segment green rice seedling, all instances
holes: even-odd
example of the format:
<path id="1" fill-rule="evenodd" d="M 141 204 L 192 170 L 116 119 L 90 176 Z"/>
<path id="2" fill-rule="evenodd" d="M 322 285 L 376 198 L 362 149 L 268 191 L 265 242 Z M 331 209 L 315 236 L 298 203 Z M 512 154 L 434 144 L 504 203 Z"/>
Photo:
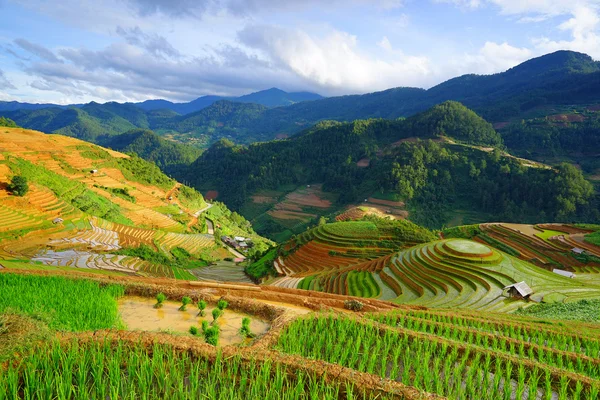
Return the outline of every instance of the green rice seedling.
<path id="1" fill-rule="evenodd" d="M 252 338 L 256 336 L 251 332 L 250 327 L 251 320 L 247 317 L 243 317 L 242 322 L 242 326 L 239 331 L 242 336 L 248 338 Z"/>
<path id="2" fill-rule="evenodd" d="M 211 326 L 204 331 L 205 342 L 210 345 L 217 346 L 218 344 L 219 334 L 220 330 L 219 330 L 218 326 Z"/>
<path id="3" fill-rule="evenodd" d="M 217 308 L 222 311 L 224 311 L 225 307 L 226 309 L 228 305 L 228 302 L 223 299 L 220 299 L 217 303 Z"/>
<path id="4" fill-rule="evenodd" d="M 559 400 L 567 400 L 568 398 L 569 381 L 568 377 L 564 376 L 561 376 L 560 378 L 558 396 L 559 394 Z"/>
<path id="5" fill-rule="evenodd" d="M 221 309 L 217 308 L 216 308 L 212 310 L 213 321 L 212 324 L 214 325 L 220 316 L 222 316 L 223 312 Z"/>
<path id="6" fill-rule="evenodd" d="M 593 399 L 600 398 L 600 385 L 593 382 L 588 392 L 589 396 L 588 398 Z"/>
<path id="7" fill-rule="evenodd" d="M 196 326 L 191 326 L 189 330 L 189 333 L 195 336 L 198 335 L 198 327 Z"/>
<path id="8" fill-rule="evenodd" d="M 204 320 L 203 319 L 201 326 L 202 332 L 205 333 L 209 327 L 209 325 L 208 321 Z"/>
<path id="9" fill-rule="evenodd" d="M 154 308 L 158 309 L 163 307 L 163 304 L 166 299 L 167 299 L 166 295 L 162 293 L 158 293 L 156 296 L 157 303 L 154 306 Z"/>
<path id="10" fill-rule="evenodd" d="M 186 311 L 187 305 L 189 305 L 191 302 L 191 298 L 186 296 L 185 295 L 182 299 L 182 304 L 179 308 L 179 311 Z"/>
<path id="11" fill-rule="evenodd" d="M 200 316 L 204 317 L 205 315 L 205 310 L 207 306 L 207 302 L 204 300 L 200 300 L 197 304 L 199 311 L 198 316 Z"/>
<path id="12" fill-rule="evenodd" d="M 540 373 L 539 371 L 536 367 L 532 372 L 530 376 L 530 378 L 528 382 L 528 399 L 536 399 L 538 395 L 538 386 L 540 378 Z"/>

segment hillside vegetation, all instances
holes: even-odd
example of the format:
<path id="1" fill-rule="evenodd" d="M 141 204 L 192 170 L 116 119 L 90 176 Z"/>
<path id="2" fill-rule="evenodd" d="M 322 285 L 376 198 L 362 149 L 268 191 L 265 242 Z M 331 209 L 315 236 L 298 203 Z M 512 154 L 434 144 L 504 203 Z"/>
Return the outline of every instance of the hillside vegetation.
<path id="1" fill-rule="evenodd" d="M 206 202 L 200 193 L 166 176 L 157 166 L 134 155 L 130 156 L 60 135 L 50 135 L 18 128 L 1 128 L 0 145 L 4 150 L 0 155 L 0 259 L 4 268 L 76 268 L 120 274 L 176 278 L 194 280 L 196 269 L 231 255 L 209 230 L 206 213 L 213 205 Z M 254 239 L 254 251 L 264 251 L 268 245 L 240 215 L 233 214 L 222 205 L 215 206 L 223 211 L 210 214 L 210 224 L 221 227 L 217 234 L 245 236 Z M 29 191 L 21 197 L 14 196 L 10 191 L 9 183 L 13 176 L 23 177 L 28 183 Z M 144 248 L 147 252 L 135 252 L 139 248 Z M 149 250 L 154 256 L 147 256 Z"/>
<path id="2" fill-rule="evenodd" d="M 201 190 L 218 190 L 220 199 L 256 223 L 260 232 L 275 237 L 292 226 L 292 233 L 300 233 L 307 225 L 300 223 L 295 227 L 271 214 L 281 204 L 276 201 L 255 203 L 256 196 L 273 198 L 276 191 L 278 198 L 304 185 L 322 184 L 323 191 L 335 194 L 333 210 L 362 201 L 372 196 L 404 203 L 412 221 L 433 228 L 439 228 L 461 217 L 464 209 L 474 214 L 479 221 L 499 220 L 520 222 L 555 221 L 593 221 L 599 219 L 593 187 L 578 169 L 568 164 L 561 164 L 554 168 L 526 160 L 518 159 L 500 149 L 501 138 L 486 122 L 458 103 L 449 102 L 405 120 L 371 120 L 348 123 L 323 122 L 289 139 L 242 146 L 223 140 L 212 146 L 191 166 L 185 179 Z M 312 208 L 307 211 L 315 224 L 315 216 L 332 214 L 332 208 Z"/>

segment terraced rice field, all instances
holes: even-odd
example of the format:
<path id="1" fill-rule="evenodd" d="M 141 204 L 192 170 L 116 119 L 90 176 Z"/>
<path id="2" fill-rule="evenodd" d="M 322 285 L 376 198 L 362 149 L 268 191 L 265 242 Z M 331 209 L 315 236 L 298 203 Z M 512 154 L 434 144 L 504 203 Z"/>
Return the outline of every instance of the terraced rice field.
<path id="1" fill-rule="evenodd" d="M 23 211 L 0 204 L 0 232 L 5 232 L 28 229 L 39 228 L 43 226 L 48 221 L 44 218 L 26 213 L 23 212 Z"/>
<path id="2" fill-rule="evenodd" d="M 519 258 L 533 263 L 545 269 L 550 270 L 556 268 L 571 271 L 577 273 L 600 273 L 600 263 L 588 260 L 587 262 L 575 257 L 572 250 L 579 247 L 595 257 L 600 257 L 600 247 L 592 245 L 583 241 L 583 236 L 590 231 L 567 225 L 555 224 L 547 224 L 538 226 L 514 224 L 481 224 L 480 228 L 486 236 L 501 243 L 517 254 Z M 476 240 L 484 242 L 477 236 Z"/>
<path id="3" fill-rule="evenodd" d="M 213 265 L 189 270 L 198 280 L 209 280 L 225 282 L 248 283 L 253 283 L 244 272 L 242 267 L 238 266 L 234 262 L 224 261 L 216 261 Z"/>
<path id="4" fill-rule="evenodd" d="M 323 193 L 321 184 L 316 184 L 309 187 L 301 187 L 292 192 L 287 195 L 284 200 L 276 204 L 268 213 L 272 217 L 279 220 L 296 221 L 299 223 L 305 223 L 317 217 L 317 213 L 311 210 L 318 210 L 322 211 L 330 209 L 332 205 L 331 200 Z M 258 197 L 257 202 L 265 200 Z"/>
<path id="5" fill-rule="evenodd" d="M 531 299 L 538 302 L 548 298 L 554 301 L 573 301 L 600 298 L 600 287 L 589 280 L 576 280 L 563 277 L 503 253 L 487 245 L 470 240 L 450 239 L 415 246 L 397 253 L 361 262 L 343 264 L 333 256 L 328 264 L 324 249 L 317 253 L 310 242 L 296 251 L 294 255 L 306 246 L 310 247 L 300 255 L 320 257 L 325 260 L 312 268 L 305 257 L 302 261 L 297 255 L 291 259 L 300 263 L 299 267 L 288 261 L 292 256 L 277 261 L 280 270 L 288 276 L 279 279 L 272 284 L 280 287 L 297 288 L 364 297 L 373 297 L 402 304 L 410 304 L 444 308 L 449 307 L 508 312 L 534 303 L 510 298 L 503 288 L 514 283 L 525 281 L 534 291 Z M 359 234 L 366 237 L 365 231 Z"/>
<path id="6" fill-rule="evenodd" d="M 380 231 L 375 224 L 361 221 L 329 224 L 321 226 L 299 235 L 296 240 L 285 250 L 289 251 L 289 255 L 278 262 L 287 275 L 298 277 L 311 275 L 316 273 L 327 272 L 333 269 L 369 262 L 393 252 L 394 246 L 399 249 L 400 243 L 395 243 L 393 235 Z M 386 241 L 388 247 L 381 247 L 381 241 Z"/>
<path id="7" fill-rule="evenodd" d="M 179 247 L 186 250 L 193 255 L 199 254 L 202 250 L 216 246 L 215 245 L 214 235 L 205 234 L 181 234 L 169 232 L 162 235 L 158 241 L 160 246 L 164 251 L 168 252 L 174 248 Z"/>
<path id="8" fill-rule="evenodd" d="M 47 245 L 54 247 L 77 247 L 83 245 L 90 249 L 98 251 L 106 251 L 117 250 L 121 248 L 119 244 L 119 234 L 115 231 L 99 227 L 95 223 L 98 219 L 90 221 L 91 229 L 79 231 L 74 235 L 55 240 L 51 240 Z"/>
<path id="9" fill-rule="evenodd" d="M 47 250 L 41 252 L 30 260 L 34 262 L 39 262 L 46 265 L 87 269 L 93 269 L 122 272 L 130 274 L 136 274 L 136 272 L 144 267 L 147 262 L 131 257 L 119 255 L 107 254 L 98 254 L 85 251 L 70 250 L 60 251 Z"/>

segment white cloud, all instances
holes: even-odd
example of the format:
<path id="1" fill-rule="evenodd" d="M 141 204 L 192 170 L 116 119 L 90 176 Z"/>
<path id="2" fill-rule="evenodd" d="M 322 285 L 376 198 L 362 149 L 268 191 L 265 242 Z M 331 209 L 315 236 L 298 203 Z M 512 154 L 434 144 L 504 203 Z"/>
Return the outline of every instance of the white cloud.
<path id="1" fill-rule="evenodd" d="M 247 46 L 259 51 L 276 65 L 292 72 L 298 76 L 329 93 L 357 91 L 361 92 L 385 89 L 394 86 L 424 84 L 431 80 L 431 70 L 428 59 L 424 57 L 395 54 L 393 59 L 385 59 L 373 58 L 361 53 L 356 36 L 334 30 L 324 37 L 312 36 L 303 31 L 267 25 L 248 27 L 239 33 L 240 40 Z"/>
<path id="2" fill-rule="evenodd" d="M 377 43 L 378 46 L 387 51 L 392 51 L 393 49 L 391 44 L 387 36 L 384 36 L 381 41 Z"/>
<path id="3" fill-rule="evenodd" d="M 440 80 L 447 79 L 467 73 L 486 74 L 491 74 L 504 71 L 513 67 L 532 57 L 532 53 L 530 49 L 514 47 L 505 42 L 501 43 L 490 42 L 486 42 L 477 52 L 458 55 L 448 60 L 446 65 L 440 66 L 436 69 L 437 75 Z"/>

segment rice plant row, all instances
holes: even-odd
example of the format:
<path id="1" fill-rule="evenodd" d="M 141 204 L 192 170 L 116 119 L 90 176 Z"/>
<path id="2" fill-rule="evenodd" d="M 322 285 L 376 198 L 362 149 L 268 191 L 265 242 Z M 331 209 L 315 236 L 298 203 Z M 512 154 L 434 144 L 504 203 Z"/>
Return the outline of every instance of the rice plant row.
<path id="1" fill-rule="evenodd" d="M 0 376 L 0 399 L 149 399 L 232 399 L 236 398 L 253 399 L 313 399 L 366 398 L 351 386 L 325 382 L 325 378 L 300 371 L 291 375 L 279 363 L 246 361 L 238 355 L 225 359 L 219 352 L 213 360 L 187 352 L 179 352 L 168 346 L 156 344 L 148 348 L 138 344 L 130 345 L 122 343 L 92 342 L 85 344 L 74 342 L 65 344 L 54 343 L 29 354 L 7 368 Z"/>
<path id="2" fill-rule="evenodd" d="M 521 359 L 511 356 L 503 356 L 500 352 L 432 336 L 393 329 L 381 329 L 374 324 L 341 317 L 313 317 L 294 321 L 280 336 L 277 347 L 280 351 L 337 364 L 363 372 L 398 381 L 411 386 L 451 398 L 536 399 L 599 398 L 600 381 L 552 367 L 544 363 Z"/>
<path id="3" fill-rule="evenodd" d="M 388 325 L 425 333 L 448 339 L 481 347 L 536 361 L 562 369 L 568 370 L 595 378 L 600 378 L 600 363 L 597 344 L 593 349 L 587 349 L 594 354 L 591 358 L 578 353 L 581 347 L 577 349 L 572 346 L 568 348 L 578 351 L 570 352 L 565 352 L 547 347 L 543 345 L 532 344 L 532 343 L 485 332 L 480 332 L 475 329 L 458 327 L 454 325 L 390 315 L 386 315 L 373 318 L 378 321 Z M 565 339 L 561 344 L 567 344 Z"/>
<path id="4" fill-rule="evenodd" d="M 0 277 L 0 313 L 11 311 L 35 316 L 43 320 L 52 329 L 71 331 L 80 331 L 119 327 L 121 324 L 118 312 L 117 299 L 125 293 L 122 285 L 101 285 L 96 282 L 84 280 L 71 280 L 61 277 L 32 276 L 3 273 Z"/>
<path id="5" fill-rule="evenodd" d="M 457 329 L 468 328 L 533 344 L 541 345 L 558 350 L 577 353 L 596 358 L 600 358 L 600 338 L 595 335 L 589 337 L 580 331 L 576 334 L 559 330 L 546 323 L 542 326 L 529 322 L 515 321 L 514 317 L 509 318 L 498 316 L 498 320 L 492 319 L 491 315 L 486 315 L 486 319 L 482 320 L 472 317 L 465 313 L 459 314 L 455 312 L 451 315 L 441 312 L 436 312 L 429 310 L 412 310 L 408 311 L 400 311 L 386 315 L 376 314 L 370 317 L 382 323 L 397 325 L 417 324 L 418 320 L 440 324 L 451 325 Z"/>

